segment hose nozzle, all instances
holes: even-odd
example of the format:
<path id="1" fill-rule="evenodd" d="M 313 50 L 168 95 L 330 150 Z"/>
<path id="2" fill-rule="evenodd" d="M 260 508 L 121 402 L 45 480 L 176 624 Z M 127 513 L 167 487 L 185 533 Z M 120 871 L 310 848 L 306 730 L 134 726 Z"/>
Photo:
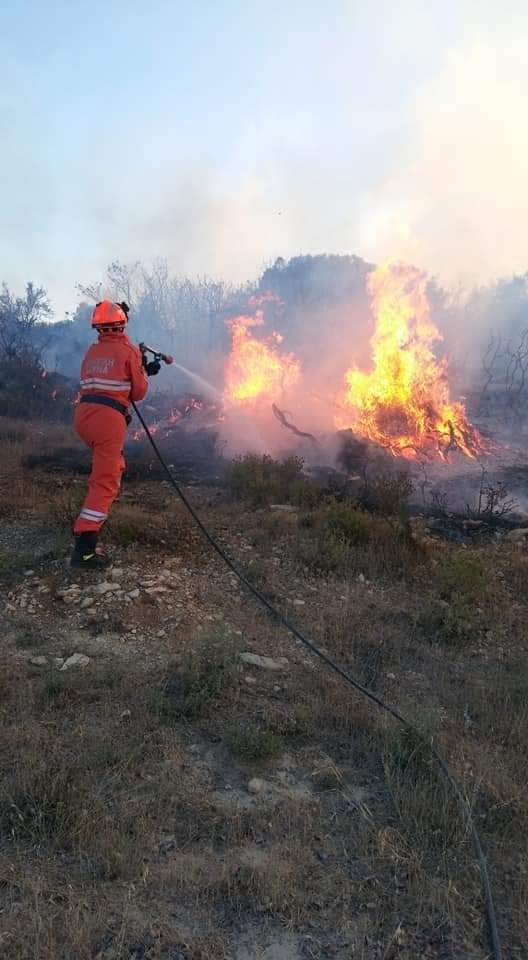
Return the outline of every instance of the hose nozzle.
<path id="1" fill-rule="evenodd" d="M 161 352 L 152 348 L 144 343 L 139 343 L 139 349 L 143 354 L 148 353 L 152 354 L 154 358 L 163 361 L 166 365 L 171 365 L 174 361 L 172 356 L 164 354 Z"/>

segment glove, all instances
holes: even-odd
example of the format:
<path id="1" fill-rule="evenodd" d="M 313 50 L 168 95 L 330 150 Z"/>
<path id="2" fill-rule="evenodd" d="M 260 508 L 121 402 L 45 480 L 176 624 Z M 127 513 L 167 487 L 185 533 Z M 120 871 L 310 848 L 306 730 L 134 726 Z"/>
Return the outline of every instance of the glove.
<path id="1" fill-rule="evenodd" d="M 161 366 L 160 360 L 154 360 L 144 364 L 145 371 L 149 377 L 154 376 L 158 374 Z"/>

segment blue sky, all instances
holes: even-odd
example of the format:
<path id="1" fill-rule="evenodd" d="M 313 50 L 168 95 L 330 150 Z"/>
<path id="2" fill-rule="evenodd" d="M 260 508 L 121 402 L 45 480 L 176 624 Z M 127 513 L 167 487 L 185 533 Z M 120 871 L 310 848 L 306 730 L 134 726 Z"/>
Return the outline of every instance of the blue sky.
<path id="1" fill-rule="evenodd" d="M 47 285 L 58 313 L 76 304 L 75 284 L 98 279 L 108 261 L 167 258 L 173 270 L 225 276 L 236 280 L 253 277 L 269 259 L 304 252 L 353 252 L 376 257 L 378 240 L 388 232 L 379 226 L 379 202 L 417 158 L 427 124 L 421 111 L 429 96 L 438 99 L 449 85 L 453 60 L 480 36 L 489 34 L 498 5 L 375 0 L 369 5 L 351 0 L 270 2 L 229 0 L 174 2 L 19 0 L 0 12 L 0 218 L 0 277 L 16 287 L 29 279 Z"/>

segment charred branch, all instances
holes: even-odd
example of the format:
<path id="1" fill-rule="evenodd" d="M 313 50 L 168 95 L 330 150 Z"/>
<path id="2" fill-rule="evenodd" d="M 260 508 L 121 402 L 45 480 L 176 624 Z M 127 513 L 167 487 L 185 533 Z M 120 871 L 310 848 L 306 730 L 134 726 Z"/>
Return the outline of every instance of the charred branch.
<path id="1" fill-rule="evenodd" d="M 272 404 L 272 408 L 274 415 L 284 428 L 291 430 L 295 435 L 301 438 L 305 438 L 310 440 L 315 444 L 319 443 L 313 434 L 299 430 L 293 423 L 287 419 L 287 411 L 283 411 L 274 404 Z"/>

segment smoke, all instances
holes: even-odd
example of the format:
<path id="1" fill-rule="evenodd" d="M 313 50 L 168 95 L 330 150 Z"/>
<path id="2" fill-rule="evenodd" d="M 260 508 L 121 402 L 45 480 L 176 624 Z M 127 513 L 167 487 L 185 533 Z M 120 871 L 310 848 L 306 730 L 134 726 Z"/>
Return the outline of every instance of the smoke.
<path id="1" fill-rule="evenodd" d="M 451 47 L 439 72 L 415 97 L 410 108 L 409 138 L 392 171 L 369 202 L 363 222 L 363 251 L 374 257 L 394 256 L 421 265 L 439 277 L 443 284 L 464 288 L 527 269 L 525 230 L 528 214 L 526 171 L 528 167 L 528 127 L 525 121 L 528 66 L 524 40 L 528 26 L 528 11 L 525 4 L 467 4 L 462 4 L 457 43 Z"/>
<path id="2" fill-rule="evenodd" d="M 524 181 L 528 149 L 524 97 L 528 68 L 523 47 L 528 25 L 528 10 L 523 0 L 460 0 L 456 3 L 380 0 L 368 6 L 346 1 L 325 10 L 317 3 L 217 5 L 205 15 L 167 3 L 137 12 L 124 3 L 97 5 L 98 43 L 81 42 L 90 32 L 86 12 L 74 11 L 56 31 L 51 17 L 39 16 L 36 50 L 7 25 L 2 38 L 0 113 L 4 132 L 0 174 L 7 185 L 0 200 L 5 236 L 2 279 L 18 286 L 28 278 L 47 286 L 58 316 L 73 303 L 76 282 L 96 279 L 111 260 L 152 262 L 161 255 L 178 274 L 222 276 L 236 282 L 252 280 L 271 259 L 308 252 L 356 252 L 375 262 L 387 256 L 414 261 L 450 284 L 480 282 L 524 268 L 523 230 L 528 204 Z M 115 35 L 120 37 L 120 67 L 109 71 Z"/>

